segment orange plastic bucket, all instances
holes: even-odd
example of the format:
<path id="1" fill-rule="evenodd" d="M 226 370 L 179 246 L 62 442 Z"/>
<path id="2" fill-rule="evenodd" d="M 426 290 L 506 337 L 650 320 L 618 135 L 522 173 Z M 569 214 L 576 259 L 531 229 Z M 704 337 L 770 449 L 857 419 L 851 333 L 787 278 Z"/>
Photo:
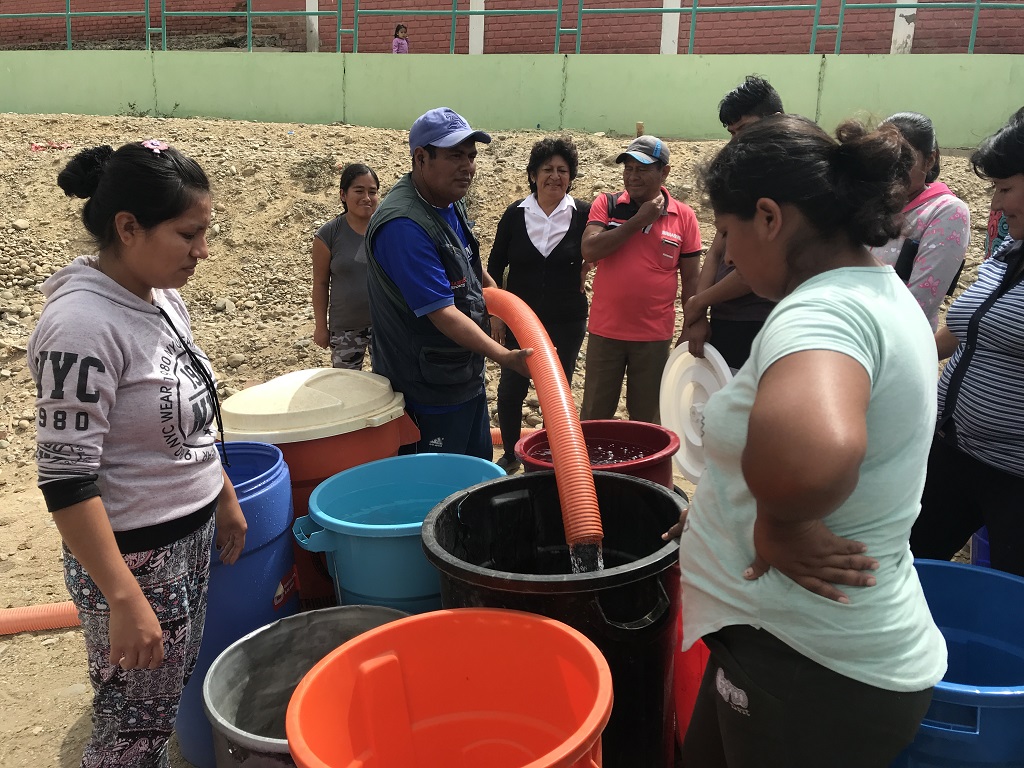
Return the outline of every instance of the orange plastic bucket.
<path id="1" fill-rule="evenodd" d="M 599 649 L 582 634 L 560 622 L 529 613 L 491 609 L 456 609 L 427 613 L 392 622 L 349 641 L 321 661 L 301 680 L 290 701 L 285 722 L 291 758 L 302 768 L 602 768 L 601 736 L 612 710 L 611 672 Z"/>

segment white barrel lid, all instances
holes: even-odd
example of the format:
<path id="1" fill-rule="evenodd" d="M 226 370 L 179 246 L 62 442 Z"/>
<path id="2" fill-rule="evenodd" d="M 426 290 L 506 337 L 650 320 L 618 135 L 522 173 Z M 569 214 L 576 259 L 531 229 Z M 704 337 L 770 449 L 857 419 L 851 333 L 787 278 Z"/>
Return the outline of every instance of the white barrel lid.
<path id="1" fill-rule="evenodd" d="M 676 433 L 680 439 L 680 448 L 673 457 L 673 464 L 680 473 L 694 484 L 698 482 L 705 468 L 703 441 L 703 409 L 708 399 L 732 379 L 732 372 L 720 353 L 709 344 L 704 344 L 704 358 L 697 358 L 690 354 L 686 345 L 677 346 L 670 356 L 663 373 L 660 390 L 660 408 L 662 425 Z"/>
<path id="2" fill-rule="evenodd" d="M 225 440 L 251 440 L 276 444 L 299 442 L 345 434 L 366 428 L 379 426 L 402 416 L 404 411 L 404 397 L 392 390 L 389 380 L 382 376 L 368 372 L 346 369 L 321 368 L 295 371 L 233 394 L 222 403 Z"/>

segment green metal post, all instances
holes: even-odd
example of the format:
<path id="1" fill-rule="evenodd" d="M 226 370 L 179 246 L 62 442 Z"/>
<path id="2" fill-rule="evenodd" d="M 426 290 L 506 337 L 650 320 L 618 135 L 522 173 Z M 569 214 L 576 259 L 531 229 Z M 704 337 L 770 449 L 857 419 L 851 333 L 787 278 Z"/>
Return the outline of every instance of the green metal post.
<path id="1" fill-rule="evenodd" d="M 252 0 L 246 0 L 246 26 L 247 48 L 247 52 L 252 52 Z M 164 3 L 166 0 L 162 0 Z"/>
<path id="2" fill-rule="evenodd" d="M 341 39 L 342 17 L 342 5 L 341 0 L 337 0 L 336 5 L 336 52 L 341 53 Z"/>
<path id="3" fill-rule="evenodd" d="M 452 0 L 452 13 L 451 20 L 450 43 L 450 54 L 455 54 L 455 41 L 457 29 L 456 25 L 457 23 L 458 0 Z"/>
<path id="4" fill-rule="evenodd" d="M 557 0 L 556 21 L 554 49 L 554 54 L 558 54 L 560 49 L 560 41 L 562 24 L 563 10 L 563 0 Z"/>
<path id="5" fill-rule="evenodd" d="M 65 15 L 66 37 L 66 46 L 68 50 L 72 50 L 72 33 L 70 0 L 65 0 Z"/>
<path id="6" fill-rule="evenodd" d="M 166 51 L 167 49 L 167 25 L 166 0 L 161 0 L 161 21 L 160 25 L 161 31 L 161 50 Z M 149 23 L 147 19 L 147 24 Z"/>
<path id="7" fill-rule="evenodd" d="M 840 54 L 840 48 L 847 0 L 840 0 L 839 14 L 838 19 L 836 33 L 835 54 Z"/>
<path id="8" fill-rule="evenodd" d="M 576 34 L 575 53 L 580 55 L 581 51 L 582 26 L 583 20 L 583 12 L 584 0 L 578 0 L 576 27 Z"/>
<path id="9" fill-rule="evenodd" d="M 354 0 L 353 5 L 353 53 L 358 52 L 359 27 L 360 7 L 359 9 L 360 0 Z"/>
<path id="10" fill-rule="evenodd" d="M 695 36 L 697 19 L 699 5 L 699 0 L 692 0 L 692 3 L 690 16 L 689 35 L 687 53 L 692 55 L 694 51 Z"/>
<path id="11" fill-rule="evenodd" d="M 821 6 L 822 0 L 816 0 L 812 24 L 812 28 L 809 53 L 814 54 L 816 50 L 816 43 L 821 11 Z"/>
<path id="12" fill-rule="evenodd" d="M 975 0 L 968 50 L 968 54 L 973 54 L 975 45 L 981 4 L 981 0 Z"/>

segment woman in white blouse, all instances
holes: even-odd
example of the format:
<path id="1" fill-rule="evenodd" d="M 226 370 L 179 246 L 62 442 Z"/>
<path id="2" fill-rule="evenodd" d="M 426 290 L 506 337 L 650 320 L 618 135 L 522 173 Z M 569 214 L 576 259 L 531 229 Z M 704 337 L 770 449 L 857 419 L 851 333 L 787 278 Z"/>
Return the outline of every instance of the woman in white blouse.
<path id="1" fill-rule="evenodd" d="M 578 153 L 570 138 L 545 138 L 534 145 L 526 168 L 531 194 L 509 206 L 499 221 L 487 269 L 501 287 L 518 296 L 535 312 L 551 338 L 567 380 L 571 383 L 577 358 L 585 335 L 588 309 L 584 286 L 585 273 L 581 252 L 581 241 L 589 213 L 589 204 L 575 200 L 569 193 L 578 170 Z M 505 452 L 497 463 L 511 475 L 520 465 L 514 454 L 514 447 L 521 434 L 523 405 L 529 388 L 529 380 L 512 370 L 503 367 L 497 393 L 497 413 Z M 511 350 L 520 346 L 510 330 L 499 318 L 491 317 L 492 336 Z"/>

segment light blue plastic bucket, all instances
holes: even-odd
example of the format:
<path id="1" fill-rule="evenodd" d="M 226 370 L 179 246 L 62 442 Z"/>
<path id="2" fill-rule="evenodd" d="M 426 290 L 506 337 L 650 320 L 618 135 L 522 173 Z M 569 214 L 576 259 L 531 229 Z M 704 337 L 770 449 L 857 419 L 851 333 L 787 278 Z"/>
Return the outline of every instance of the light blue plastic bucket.
<path id="1" fill-rule="evenodd" d="M 212 553 L 206 618 L 203 639 L 196 667 L 183 693 L 175 724 L 175 728 L 183 757 L 196 768 L 216 768 L 212 729 L 203 707 L 202 690 L 207 671 L 223 650 L 240 638 L 269 623 L 297 613 L 299 605 L 294 573 L 295 564 L 291 538 L 288 534 L 292 519 L 290 474 L 280 449 L 267 443 L 240 441 L 227 443 L 227 453 L 231 466 L 225 468 L 233 485 L 248 526 L 244 550 L 236 563 L 230 566 L 221 564 L 216 553 Z"/>
<path id="2" fill-rule="evenodd" d="M 386 606 L 414 614 L 441 608 L 439 573 L 427 561 L 421 546 L 421 529 L 424 518 L 437 503 L 453 493 L 506 474 L 497 464 L 478 458 L 454 454 L 418 454 L 383 459 L 358 466 L 337 474 L 318 485 L 309 498 L 309 515 L 297 518 L 292 529 L 297 541 L 306 550 L 325 553 L 339 603 Z"/>

